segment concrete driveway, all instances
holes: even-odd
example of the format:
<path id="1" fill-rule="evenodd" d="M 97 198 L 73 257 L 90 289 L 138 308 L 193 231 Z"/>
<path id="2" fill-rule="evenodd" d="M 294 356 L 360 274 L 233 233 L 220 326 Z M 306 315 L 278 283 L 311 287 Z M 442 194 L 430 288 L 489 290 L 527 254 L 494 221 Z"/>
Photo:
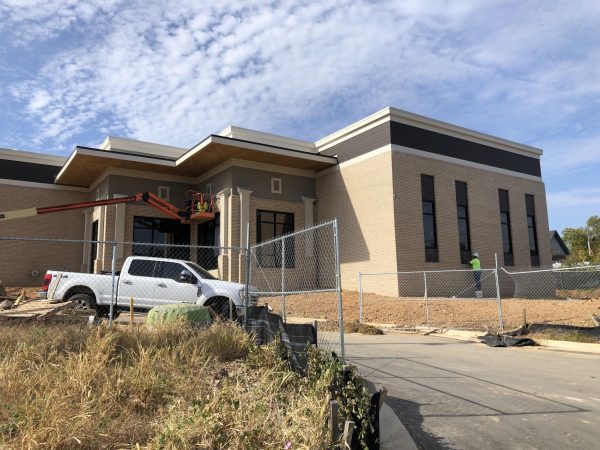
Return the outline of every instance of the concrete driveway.
<path id="1" fill-rule="evenodd" d="M 531 348 L 491 348 L 481 344 L 428 336 L 399 335 L 369 336 L 346 334 L 346 354 L 366 378 L 388 389 L 388 403 L 400 418 L 420 448 L 429 449 L 584 449 L 600 448 L 600 356 L 569 353 Z"/>

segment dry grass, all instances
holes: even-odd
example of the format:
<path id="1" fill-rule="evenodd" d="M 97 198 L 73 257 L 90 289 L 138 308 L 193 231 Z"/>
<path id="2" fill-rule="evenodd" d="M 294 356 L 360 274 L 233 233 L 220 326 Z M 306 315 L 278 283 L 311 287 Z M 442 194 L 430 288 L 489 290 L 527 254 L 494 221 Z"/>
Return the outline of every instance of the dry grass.
<path id="1" fill-rule="evenodd" d="M 380 328 L 370 325 L 355 321 L 353 322 L 344 322 L 344 333 L 358 333 L 366 335 L 382 335 L 385 333 Z M 318 329 L 322 331 L 339 331 L 339 326 L 337 321 L 324 321 L 318 323 Z"/>
<path id="2" fill-rule="evenodd" d="M 195 448 L 216 449 L 282 449 L 289 441 L 293 448 L 325 448 L 327 436 L 323 414 L 332 372 L 320 371 L 318 375 L 302 378 L 288 368 L 275 347 L 258 347 L 237 325 L 217 324 L 205 330 L 195 330 L 175 325 L 150 330 L 143 327 L 136 329 L 121 328 L 111 332 L 105 328 L 91 328 L 74 325 L 2 324 L 0 332 L 0 447 L 8 449 L 25 448 L 77 449 L 106 448 L 146 448 L 177 449 Z"/>

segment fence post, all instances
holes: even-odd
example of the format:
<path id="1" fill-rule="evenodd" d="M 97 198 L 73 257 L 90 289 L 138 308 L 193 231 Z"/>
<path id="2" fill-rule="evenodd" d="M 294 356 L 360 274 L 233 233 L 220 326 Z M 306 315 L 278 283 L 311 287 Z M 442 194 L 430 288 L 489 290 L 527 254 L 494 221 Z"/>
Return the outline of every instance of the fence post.
<path id="1" fill-rule="evenodd" d="M 425 304 L 426 322 L 426 326 L 429 327 L 430 325 L 429 316 L 428 301 L 428 297 L 427 280 L 426 271 L 423 272 L 424 280 L 424 296 Z"/>
<path id="2" fill-rule="evenodd" d="M 114 312 L 114 306 L 116 303 L 116 297 L 115 299 L 116 292 L 115 288 L 116 274 L 116 242 L 112 242 L 112 252 L 111 275 L 112 279 L 111 296 L 111 300 L 109 310 L 109 329 L 112 329 Z"/>
<path id="3" fill-rule="evenodd" d="M 340 255 L 339 246 L 339 239 L 338 220 L 336 217 L 333 222 L 334 232 L 335 258 L 336 278 L 336 287 L 338 302 L 338 321 L 340 337 L 340 346 L 341 360 L 344 361 L 345 359 L 344 333 L 343 310 L 343 305 L 341 287 Z"/>
<path id="4" fill-rule="evenodd" d="M 287 322 L 286 317 L 285 282 L 285 244 L 286 240 L 284 236 L 282 239 L 281 254 L 281 265 L 282 269 L 281 276 L 281 287 L 282 309 L 282 319 L 285 324 Z"/>
<path id="5" fill-rule="evenodd" d="M 503 331 L 504 327 L 503 318 L 502 304 L 500 292 L 499 281 L 499 270 L 497 253 L 495 253 L 495 271 L 496 295 L 498 305 L 499 325 L 500 331 Z"/>
<path id="6" fill-rule="evenodd" d="M 251 269 L 251 258 L 250 235 L 250 225 L 248 222 L 246 233 L 246 269 L 245 267 L 246 276 L 244 290 L 245 288 L 244 309 L 244 329 L 247 325 L 247 320 L 249 301 L 249 285 L 250 281 Z"/>
<path id="7" fill-rule="evenodd" d="M 362 280 L 362 274 L 360 271 L 358 274 L 359 294 L 359 322 L 362 323 L 363 321 L 363 301 Z"/>

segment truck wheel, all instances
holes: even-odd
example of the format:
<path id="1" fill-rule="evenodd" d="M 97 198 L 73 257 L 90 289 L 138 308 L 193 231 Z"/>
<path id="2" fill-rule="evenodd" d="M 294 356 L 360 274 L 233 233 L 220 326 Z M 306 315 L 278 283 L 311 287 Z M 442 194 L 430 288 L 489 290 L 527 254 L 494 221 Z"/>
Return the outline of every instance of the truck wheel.
<path id="1" fill-rule="evenodd" d="M 223 320 L 237 320 L 237 309 L 234 303 L 227 298 L 223 297 L 215 298 L 207 305 L 213 312 Z M 231 316 L 230 313 L 230 304 L 231 306 Z"/>
<path id="2" fill-rule="evenodd" d="M 97 312 L 97 307 L 93 297 L 87 294 L 76 294 L 69 298 L 69 302 L 70 301 L 74 302 L 73 308 L 77 310 L 92 310 Z"/>
<path id="3" fill-rule="evenodd" d="M 108 306 L 102 305 L 104 306 L 99 306 L 97 309 L 97 315 L 100 317 L 105 318 L 109 318 L 110 314 L 110 307 Z M 113 310 L 113 320 L 117 318 L 120 314 L 120 311 L 117 310 L 116 305 Z"/>

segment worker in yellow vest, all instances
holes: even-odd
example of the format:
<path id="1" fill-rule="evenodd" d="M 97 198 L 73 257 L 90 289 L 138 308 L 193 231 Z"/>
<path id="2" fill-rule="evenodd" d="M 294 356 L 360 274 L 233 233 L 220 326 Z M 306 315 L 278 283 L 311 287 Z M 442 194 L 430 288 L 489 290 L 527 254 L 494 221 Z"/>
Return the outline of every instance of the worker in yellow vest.
<path id="1" fill-rule="evenodd" d="M 476 288 L 476 293 L 479 292 L 479 295 L 475 294 L 479 297 L 481 297 L 481 262 L 479 258 L 479 254 L 476 252 L 472 254 L 473 258 L 469 262 L 473 270 L 473 274 Z"/>

